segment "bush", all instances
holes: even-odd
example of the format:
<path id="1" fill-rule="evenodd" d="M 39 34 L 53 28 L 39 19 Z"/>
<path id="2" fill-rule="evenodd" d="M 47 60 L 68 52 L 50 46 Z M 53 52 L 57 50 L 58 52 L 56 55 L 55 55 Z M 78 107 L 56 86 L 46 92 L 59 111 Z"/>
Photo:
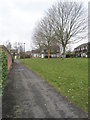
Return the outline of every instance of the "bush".
<path id="1" fill-rule="evenodd" d="M 8 70 L 7 59 L 5 52 L 0 50 L 0 63 L 1 71 L 0 80 L 1 78 L 0 83 L 0 91 L 4 89 L 6 79 Z"/>
<path id="2" fill-rule="evenodd" d="M 1 96 L 2 88 L 2 58 L 1 60 L 2 53 L 0 49 L 0 94 Z"/>
<path id="3" fill-rule="evenodd" d="M 48 58 L 48 55 L 47 55 L 43 58 Z M 50 57 L 51 59 L 51 54 Z"/>
<path id="4" fill-rule="evenodd" d="M 5 52 L 2 52 L 2 86 L 4 86 L 7 75 L 8 68 L 6 67 L 8 66 L 7 63 L 7 58 Z"/>
<path id="5" fill-rule="evenodd" d="M 75 56 L 75 54 L 73 53 L 67 53 L 66 56 L 66 58 L 74 58 Z"/>

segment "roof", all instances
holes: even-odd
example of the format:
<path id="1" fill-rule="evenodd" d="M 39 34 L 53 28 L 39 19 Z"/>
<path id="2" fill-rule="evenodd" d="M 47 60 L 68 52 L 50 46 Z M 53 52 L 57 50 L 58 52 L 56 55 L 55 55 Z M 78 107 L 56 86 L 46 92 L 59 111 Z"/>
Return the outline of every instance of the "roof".
<path id="1" fill-rule="evenodd" d="M 12 49 L 11 48 L 10 53 L 18 53 L 18 50 L 16 49 Z"/>
<path id="2" fill-rule="evenodd" d="M 59 51 L 60 50 L 59 46 L 53 45 L 54 46 L 50 46 L 50 49 L 51 53 L 56 53 L 57 49 Z M 41 50 L 42 54 L 43 53 L 47 52 L 47 48 L 45 47 L 44 46 Z M 36 50 L 32 50 L 32 53 L 40 53 L 40 49 L 34 49 Z M 43 51 L 42 52 L 42 50 L 43 50 Z"/>
<path id="3" fill-rule="evenodd" d="M 82 44 L 75 48 L 76 49 L 81 47 L 88 46 L 89 43 L 90 45 L 90 42 Z"/>
<path id="4" fill-rule="evenodd" d="M 36 50 L 32 50 L 32 53 L 40 53 L 40 49 L 34 49 Z"/>
<path id="5" fill-rule="evenodd" d="M 31 51 L 26 51 L 25 54 L 30 55 L 31 53 Z"/>

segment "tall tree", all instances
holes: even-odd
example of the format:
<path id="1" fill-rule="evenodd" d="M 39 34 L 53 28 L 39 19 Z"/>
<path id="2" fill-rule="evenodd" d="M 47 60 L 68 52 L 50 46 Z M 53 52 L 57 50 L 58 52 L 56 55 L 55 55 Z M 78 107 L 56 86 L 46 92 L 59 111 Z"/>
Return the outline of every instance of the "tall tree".
<path id="1" fill-rule="evenodd" d="M 25 55 L 24 51 L 25 53 L 24 49 L 25 49 L 24 43 L 19 42 L 15 42 L 13 45 L 14 48 L 18 51 L 19 57 L 20 57 Z"/>
<path id="2" fill-rule="evenodd" d="M 35 32 L 34 36 L 36 40 L 36 43 L 41 46 L 42 46 L 42 45 L 46 47 L 48 51 L 48 61 L 50 57 L 50 47 L 53 43 L 54 45 L 54 36 L 55 34 L 53 30 L 51 25 L 50 20 L 48 17 L 44 17 L 40 22 L 37 28 L 38 28 Z"/>
<path id="3" fill-rule="evenodd" d="M 65 53 L 67 44 L 74 42 L 73 43 L 80 41 L 83 38 L 85 38 L 85 33 L 87 29 L 87 13 L 84 8 L 82 3 L 76 2 L 58 2 L 57 4 L 53 5 L 51 9 L 49 9 L 48 14 L 49 17 L 52 24 L 51 23 L 53 30 L 54 32 L 55 30 L 56 38 L 62 46 L 63 50 L 63 57 L 65 57 Z"/>
<path id="4" fill-rule="evenodd" d="M 10 51 L 12 47 L 12 45 L 8 39 L 6 42 L 6 48 Z"/>

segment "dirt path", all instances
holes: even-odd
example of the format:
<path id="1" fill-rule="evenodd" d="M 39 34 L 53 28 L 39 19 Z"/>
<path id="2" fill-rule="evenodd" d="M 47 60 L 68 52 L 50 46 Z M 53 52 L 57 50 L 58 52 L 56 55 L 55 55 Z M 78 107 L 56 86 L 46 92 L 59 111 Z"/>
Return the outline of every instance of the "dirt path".
<path id="1" fill-rule="evenodd" d="M 3 101 L 2 114 L 3 112 L 3 118 L 24 118 L 86 118 L 87 116 L 81 111 L 73 105 L 69 103 L 68 102 L 65 98 L 55 91 L 47 82 L 43 80 L 34 73 L 21 64 L 20 64 L 17 60 L 15 64 L 14 64 L 12 69 L 9 75 L 7 80 L 7 84 L 4 92 Z"/>

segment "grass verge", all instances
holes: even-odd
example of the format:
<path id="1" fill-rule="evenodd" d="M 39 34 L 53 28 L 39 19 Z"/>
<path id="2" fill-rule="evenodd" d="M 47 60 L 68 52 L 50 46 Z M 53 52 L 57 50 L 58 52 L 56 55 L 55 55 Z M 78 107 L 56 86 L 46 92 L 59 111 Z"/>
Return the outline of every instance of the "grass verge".
<path id="1" fill-rule="evenodd" d="M 49 61 L 46 59 L 24 59 L 26 60 L 21 59 L 20 61 L 24 63 L 28 68 L 35 72 L 50 83 L 53 87 L 65 96 L 72 102 L 74 103 L 79 107 L 86 112 L 88 112 L 88 59 L 84 58 L 73 58 L 69 59 L 63 59 L 65 60 L 59 59 L 50 59 Z"/>

